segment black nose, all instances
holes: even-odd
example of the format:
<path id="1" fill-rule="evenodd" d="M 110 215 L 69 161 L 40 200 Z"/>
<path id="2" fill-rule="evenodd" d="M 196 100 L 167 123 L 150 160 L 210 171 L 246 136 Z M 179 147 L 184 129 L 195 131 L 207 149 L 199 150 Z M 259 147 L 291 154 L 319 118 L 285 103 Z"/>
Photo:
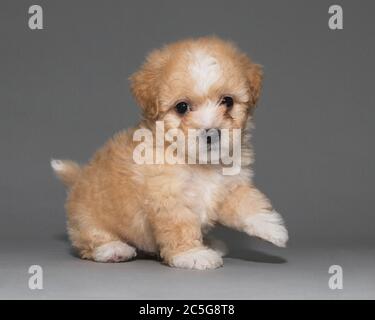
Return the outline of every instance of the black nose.
<path id="1" fill-rule="evenodd" d="M 215 143 L 218 140 L 220 140 L 221 133 L 220 129 L 216 128 L 212 128 L 208 129 L 205 129 L 207 137 L 207 144 Z"/>

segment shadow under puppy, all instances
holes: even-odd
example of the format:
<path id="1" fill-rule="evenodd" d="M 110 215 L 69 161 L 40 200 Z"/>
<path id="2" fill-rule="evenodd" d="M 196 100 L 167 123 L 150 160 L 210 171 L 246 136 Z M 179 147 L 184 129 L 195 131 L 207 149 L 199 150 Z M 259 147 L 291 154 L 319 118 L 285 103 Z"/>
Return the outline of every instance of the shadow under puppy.
<path id="1" fill-rule="evenodd" d="M 281 217 L 272 207 L 269 200 L 252 184 L 252 170 L 253 154 L 249 139 L 253 111 L 259 96 L 262 78 L 261 67 L 254 63 L 233 44 L 212 36 L 175 42 L 151 53 L 142 67 L 130 78 L 132 92 L 143 113 L 143 117 L 139 125 L 135 128 L 120 132 L 110 139 L 94 156 L 88 164 L 82 167 L 70 160 L 52 160 L 51 164 L 54 170 L 68 188 L 68 196 L 66 204 L 68 233 L 73 246 L 77 249 L 82 258 L 103 262 L 117 262 L 130 260 L 136 256 L 136 250 L 159 254 L 165 263 L 174 267 L 194 269 L 211 269 L 219 267 L 223 264 L 221 253 L 203 245 L 204 230 L 217 223 L 239 230 L 271 242 L 283 248 L 289 237 Z M 223 164 L 180 164 L 139 164 L 134 161 L 133 153 L 138 144 L 132 137 L 138 128 L 148 129 L 155 136 L 157 121 L 162 121 L 166 130 L 178 129 L 187 135 L 191 129 L 214 129 L 219 131 L 241 129 L 241 168 L 237 174 L 223 175 Z M 161 151 L 153 144 L 153 152 L 165 152 L 169 142 L 165 141 Z M 187 152 L 184 157 L 192 156 Z"/>

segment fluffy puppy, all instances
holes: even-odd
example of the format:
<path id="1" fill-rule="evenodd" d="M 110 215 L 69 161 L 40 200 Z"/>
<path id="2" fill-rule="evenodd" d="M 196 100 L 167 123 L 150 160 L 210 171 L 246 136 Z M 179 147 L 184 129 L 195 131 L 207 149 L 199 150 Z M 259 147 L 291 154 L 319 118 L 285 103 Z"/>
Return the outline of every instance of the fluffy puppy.
<path id="1" fill-rule="evenodd" d="M 72 243 L 82 258 L 102 262 L 117 262 L 131 260 L 139 250 L 160 255 L 164 263 L 174 267 L 194 269 L 213 269 L 223 265 L 221 253 L 203 244 L 203 235 L 205 230 L 216 223 L 224 225 L 271 242 L 283 248 L 289 238 L 281 216 L 272 208 L 269 199 L 252 184 L 252 170 L 253 154 L 249 139 L 253 111 L 259 97 L 262 78 L 262 68 L 253 62 L 233 44 L 214 37 L 194 38 L 171 44 L 151 53 L 142 67 L 130 78 L 132 92 L 143 113 L 143 118 L 137 127 L 117 134 L 98 150 L 89 163 L 82 167 L 72 161 L 52 160 L 51 164 L 55 172 L 69 189 L 66 205 L 68 233 Z M 155 136 L 157 121 L 162 121 L 166 130 L 178 129 L 187 135 L 190 129 L 241 130 L 241 168 L 236 174 L 223 174 L 224 163 L 191 164 L 187 162 L 169 163 L 139 164 L 134 161 L 134 150 L 140 144 L 133 138 L 137 129 L 148 129 Z M 165 152 L 171 141 L 159 148 L 152 144 L 153 153 Z M 214 142 L 208 141 L 209 149 Z M 193 156 L 188 151 L 187 157 Z"/>

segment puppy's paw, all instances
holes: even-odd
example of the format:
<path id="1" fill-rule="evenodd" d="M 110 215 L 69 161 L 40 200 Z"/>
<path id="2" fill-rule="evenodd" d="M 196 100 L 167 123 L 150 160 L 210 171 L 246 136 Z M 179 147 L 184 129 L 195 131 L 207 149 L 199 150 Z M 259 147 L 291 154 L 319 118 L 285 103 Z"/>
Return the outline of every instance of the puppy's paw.
<path id="1" fill-rule="evenodd" d="M 136 250 L 132 247 L 121 241 L 113 241 L 102 245 L 94 249 L 93 254 L 93 259 L 98 262 L 117 262 L 128 261 L 136 256 Z"/>
<path id="2" fill-rule="evenodd" d="M 180 268 L 191 269 L 204 270 L 211 269 L 215 269 L 223 265 L 223 261 L 221 255 L 215 251 L 211 249 L 201 248 L 203 249 L 193 249 L 175 256 L 171 259 L 170 266 Z"/>
<path id="3" fill-rule="evenodd" d="M 253 215 L 246 220 L 246 224 L 245 231 L 250 235 L 258 237 L 268 241 L 280 247 L 285 247 L 288 240 L 288 232 L 284 224 L 284 222 L 280 214 L 275 211 L 260 213 Z"/>

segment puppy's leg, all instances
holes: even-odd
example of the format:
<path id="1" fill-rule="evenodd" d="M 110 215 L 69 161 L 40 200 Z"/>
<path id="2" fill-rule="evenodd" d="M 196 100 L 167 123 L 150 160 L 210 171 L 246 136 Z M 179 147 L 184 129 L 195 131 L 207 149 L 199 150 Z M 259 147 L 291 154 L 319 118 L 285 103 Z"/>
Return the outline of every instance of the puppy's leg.
<path id="1" fill-rule="evenodd" d="M 68 232 L 73 245 L 77 250 L 81 258 L 93 260 L 99 262 L 121 262 L 130 260 L 136 256 L 136 249 L 121 240 L 115 235 L 107 231 L 91 225 L 74 224 L 70 223 L 68 228 Z"/>
<path id="2" fill-rule="evenodd" d="M 173 267 L 204 270 L 205 269 L 213 269 L 222 266 L 223 262 L 220 254 L 217 252 L 204 246 L 202 240 L 201 226 L 198 216 L 188 208 L 180 205 L 170 207 L 166 206 L 161 208 L 150 217 L 156 241 L 160 249 L 160 254 L 166 263 Z"/>
<path id="3" fill-rule="evenodd" d="M 231 192 L 223 203 L 219 212 L 219 222 L 227 226 L 246 232 L 247 234 L 261 238 L 281 247 L 285 247 L 288 239 L 288 233 L 280 214 L 273 210 L 269 200 L 257 189 L 253 186 L 249 185 L 239 185 Z"/>

